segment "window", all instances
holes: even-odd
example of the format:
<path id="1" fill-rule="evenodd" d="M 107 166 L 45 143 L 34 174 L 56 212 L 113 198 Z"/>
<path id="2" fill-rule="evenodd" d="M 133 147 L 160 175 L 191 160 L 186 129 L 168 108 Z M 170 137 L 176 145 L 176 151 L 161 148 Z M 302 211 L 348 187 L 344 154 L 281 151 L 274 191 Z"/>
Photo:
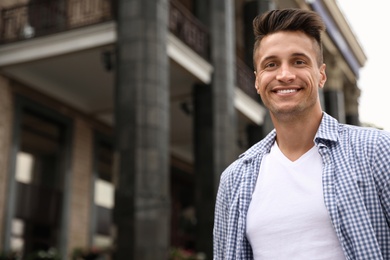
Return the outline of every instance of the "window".
<path id="1" fill-rule="evenodd" d="M 16 155 L 15 180 L 16 181 L 15 192 L 15 210 L 14 215 L 11 221 L 11 232 L 10 245 L 12 250 L 22 253 L 25 257 L 34 252 L 41 250 L 47 250 L 51 248 L 59 248 L 63 207 L 65 166 L 64 168 L 67 125 L 56 120 L 32 108 L 23 106 L 20 114 L 19 137 L 19 149 Z"/>
<path id="2" fill-rule="evenodd" d="M 95 220 L 92 243 L 94 247 L 101 248 L 107 248 L 113 246 L 112 225 L 112 214 L 114 206 L 114 192 L 115 190 L 113 182 L 113 148 L 111 142 L 98 135 L 96 136 L 95 158 L 95 172 L 96 172 L 94 184 L 94 204 Z"/>

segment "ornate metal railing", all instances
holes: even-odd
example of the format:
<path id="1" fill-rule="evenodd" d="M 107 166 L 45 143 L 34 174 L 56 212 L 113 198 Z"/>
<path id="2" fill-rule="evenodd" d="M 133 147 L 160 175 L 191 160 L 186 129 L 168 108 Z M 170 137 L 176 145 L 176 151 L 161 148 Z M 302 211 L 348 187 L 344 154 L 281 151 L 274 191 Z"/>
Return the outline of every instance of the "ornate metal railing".
<path id="1" fill-rule="evenodd" d="M 114 11 L 116 10 L 115 0 L 41 0 L 22 5 L 19 5 L 9 8 L 2 9 L 0 15 L 0 44 L 9 43 L 52 34 L 99 23 L 115 19 Z M 175 35 L 200 55 L 208 60 L 209 54 L 208 48 L 209 44 L 209 34 L 206 27 L 199 21 L 185 8 L 175 1 L 170 1 L 169 29 Z"/>
<path id="2" fill-rule="evenodd" d="M 113 9 L 112 0 L 41 0 L 23 5 L 19 5 L 9 8 L 1 9 L 0 26 L 0 44 L 23 40 L 36 37 L 43 36 L 103 22 L 113 19 Z"/>
<path id="3" fill-rule="evenodd" d="M 171 32 L 194 50 L 194 51 L 207 60 L 209 59 L 209 34 L 208 29 L 185 8 L 181 6 L 178 2 L 170 1 L 170 9 L 169 28 Z"/>

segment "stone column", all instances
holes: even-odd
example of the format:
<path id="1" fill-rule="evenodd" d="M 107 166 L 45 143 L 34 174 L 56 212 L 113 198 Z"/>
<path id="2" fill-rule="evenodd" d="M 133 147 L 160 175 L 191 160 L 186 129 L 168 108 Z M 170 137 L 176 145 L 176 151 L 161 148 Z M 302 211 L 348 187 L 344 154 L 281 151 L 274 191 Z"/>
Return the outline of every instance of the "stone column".
<path id="1" fill-rule="evenodd" d="M 244 40 L 246 48 L 245 49 L 245 63 L 253 70 L 253 49 L 254 41 L 253 24 L 253 20 L 256 16 L 275 8 L 275 6 L 272 0 L 251 0 L 249 1 L 245 1 L 244 6 L 244 17 L 243 15 L 244 23 Z"/>
<path id="2" fill-rule="evenodd" d="M 168 12 L 168 0 L 118 0 L 118 7 L 117 31 L 118 33 L 117 48 L 115 108 L 116 144 L 117 173 L 114 216 L 114 222 L 116 226 L 116 252 L 115 259 L 141 259 L 145 260 L 166 259 L 170 243 L 170 220 L 169 169 L 169 62 L 167 54 Z"/>
<path id="3" fill-rule="evenodd" d="M 214 143 L 215 175 L 219 183 L 219 174 L 237 157 L 237 145 L 236 130 L 237 132 L 236 111 L 234 105 L 234 92 L 236 79 L 235 48 L 235 32 L 234 27 L 235 23 L 234 8 L 234 0 L 212 0 L 211 9 L 211 35 L 212 41 L 211 46 L 212 62 L 214 70 L 212 86 L 213 92 L 213 113 L 214 117 L 213 121 L 214 137 Z"/>
<path id="4" fill-rule="evenodd" d="M 80 118 L 76 118 L 74 122 L 74 126 L 72 150 L 72 163 L 71 167 L 72 171 L 72 176 L 70 183 L 70 205 L 67 237 L 69 238 L 67 248 L 67 252 L 72 252 L 76 248 L 87 248 L 89 241 L 88 224 L 91 218 L 90 204 L 92 200 L 86 194 L 91 194 L 91 181 L 92 183 L 91 173 L 93 170 L 93 132 L 88 123 Z"/>
<path id="5" fill-rule="evenodd" d="M 359 99 L 361 91 L 360 90 L 357 86 L 356 83 L 349 83 L 351 82 L 344 84 L 344 94 L 345 104 L 346 122 L 347 124 L 356 125 L 360 125 L 359 114 Z"/>
<path id="6" fill-rule="evenodd" d="M 212 238 L 215 200 L 219 182 L 220 175 L 225 168 L 237 157 L 236 118 L 234 103 L 235 73 L 235 31 L 234 0 L 211 0 L 210 7 L 211 58 L 214 70 L 211 86 L 194 86 L 195 122 L 195 153 L 196 161 L 195 165 L 196 171 L 196 190 L 197 220 L 196 247 L 197 251 L 204 252 L 209 260 L 212 258 L 213 242 Z"/>
<path id="7" fill-rule="evenodd" d="M 327 63 L 327 81 L 324 90 L 325 111 L 329 114 L 337 119 L 341 123 L 345 123 L 345 107 L 344 103 L 343 82 L 343 76 L 342 72 L 338 66 L 337 57 L 336 57 L 331 60 L 331 62 Z"/>

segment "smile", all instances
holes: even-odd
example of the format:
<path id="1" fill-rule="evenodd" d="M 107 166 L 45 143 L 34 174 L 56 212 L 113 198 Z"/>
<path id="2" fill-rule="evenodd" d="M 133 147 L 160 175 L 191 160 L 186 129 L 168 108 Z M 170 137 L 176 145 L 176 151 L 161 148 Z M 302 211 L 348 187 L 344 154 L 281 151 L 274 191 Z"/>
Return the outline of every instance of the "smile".
<path id="1" fill-rule="evenodd" d="M 282 94 L 286 94 L 293 93 L 299 91 L 296 89 L 281 89 L 283 90 L 278 90 L 275 92 Z"/>

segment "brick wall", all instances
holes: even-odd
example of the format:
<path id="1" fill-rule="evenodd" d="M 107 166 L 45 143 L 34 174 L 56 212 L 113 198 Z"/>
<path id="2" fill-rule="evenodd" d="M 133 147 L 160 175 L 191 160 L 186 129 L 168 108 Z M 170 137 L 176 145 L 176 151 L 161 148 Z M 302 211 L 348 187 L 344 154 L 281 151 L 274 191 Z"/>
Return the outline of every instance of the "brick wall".
<path id="1" fill-rule="evenodd" d="M 70 212 L 68 240 L 68 250 L 69 254 L 72 254 L 75 248 L 87 248 L 89 239 L 88 235 L 90 216 L 90 212 L 92 171 L 92 161 L 93 153 L 92 149 L 93 145 L 93 132 L 90 127 L 86 122 L 76 118 L 74 128 L 74 134 L 72 152 L 72 176 L 70 196 Z"/>

